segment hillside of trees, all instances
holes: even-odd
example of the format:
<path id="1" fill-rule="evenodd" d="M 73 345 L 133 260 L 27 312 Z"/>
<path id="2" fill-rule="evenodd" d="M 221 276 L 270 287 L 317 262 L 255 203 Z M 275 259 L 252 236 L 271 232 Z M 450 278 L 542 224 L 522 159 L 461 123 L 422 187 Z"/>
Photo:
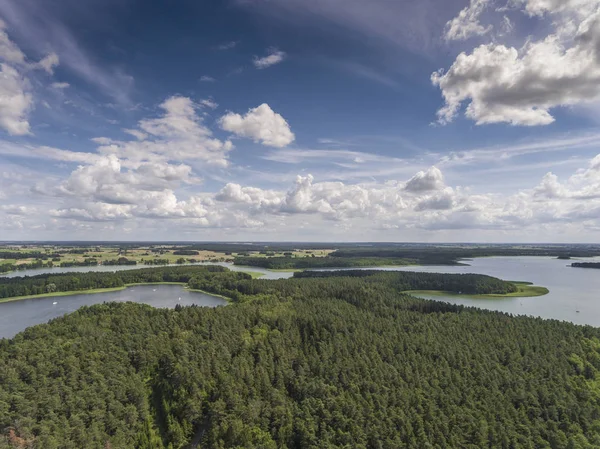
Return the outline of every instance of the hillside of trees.
<path id="1" fill-rule="evenodd" d="M 0 341 L 0 448 L 88 449 L 235 448 L 356 448 L 360 449 L 445 448 L 600 448 L 600 329 L 527 317 L 518 317 L 414 298 L 400 293 L 410 279 L 405 273 L 329 273 L 276 281 L 254 280 L 216 269 L 191 276 L 188 282 L 215 292 L 236 292 L 238 303 L 215 309 L 193 307 L 170 310 L 129 303 L 111 303 L 85 308 L 45 325 L 31 327 L 11 340 Z M 147 279 L 145 272 L 163 273 L 161 279 L 184 279 L 195 266 L 120 272 L 121 282 Z"/>

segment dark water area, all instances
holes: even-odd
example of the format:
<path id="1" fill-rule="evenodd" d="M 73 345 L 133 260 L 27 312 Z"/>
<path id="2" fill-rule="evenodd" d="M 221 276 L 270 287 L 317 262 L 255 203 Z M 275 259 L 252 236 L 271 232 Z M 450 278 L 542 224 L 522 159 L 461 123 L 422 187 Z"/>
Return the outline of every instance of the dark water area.
<path id="1" fill-rule="evenodd" d="M 214 307 L 226 305 L 227 301 L 221 298 L 198 292 L 189 291 L 178 285 L 146 285 L 129 287 L 123 290 L 109 292 L 53 297 L 43 297 L 4 303 L 0 303 L 0 338 L 11 338 L 28 327 L 39 324 L 45 323 L 52 319 L 74 312 L 80 307 L 109 302 L 133 302 L 145 304 L 159 308 L 173 308 L 178 305 L 185 306 L 195 305 L 199 306 Z"/>

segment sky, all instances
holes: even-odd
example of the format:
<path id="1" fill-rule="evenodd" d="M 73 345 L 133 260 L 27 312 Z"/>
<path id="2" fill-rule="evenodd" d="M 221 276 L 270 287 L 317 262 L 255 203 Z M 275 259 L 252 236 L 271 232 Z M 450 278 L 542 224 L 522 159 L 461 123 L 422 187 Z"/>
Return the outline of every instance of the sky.
<path id="1" fill-rule="evenodd" d="M 597 243 L 600 236 L 600 0 L 176 0 L 0 0 L 0 240 L 57 240 L 507 242 Z"/>

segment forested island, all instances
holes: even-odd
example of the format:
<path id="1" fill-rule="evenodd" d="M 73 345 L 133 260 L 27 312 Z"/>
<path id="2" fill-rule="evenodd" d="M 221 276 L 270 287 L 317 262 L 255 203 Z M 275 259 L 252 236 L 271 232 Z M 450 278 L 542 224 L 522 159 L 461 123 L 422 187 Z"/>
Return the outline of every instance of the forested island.
<path id="1" fill-rule="evenodd" d="M 250 274 L 230 271 L 224 267 L 207 265 L 209 266 L 192 266 L 151 268 L 110 272 L 67 273 L 43 274 L 32 276 L 6 278 L 0 276 L 0 301 L 10 299 L 64 293 L 79 293 L 87 291 L 99 291 L 110 289 L 124 288 L 129 285 L 155 283 L 178 283 L 198 286 L 203 278 L 210 277 L 214 282 L 224 283 L 222 277 L 226 278 L 230 281 L 253 279 Z"/>
<path id="2" fill-rule="evenodd" d="M 66 293 L 77 293 L 122 288 L 131 285 L 154 283 L 182 283 L 193 289 L 202 290 L 226 296 L 235 301 L 243 299 L 239 292 L 244 294 L 270 291 L 271 286 L 277 285 L 272 280 L 262 284 L 248 283 L 252 278 L 251 274 L 229 271 L 226 267 L 207 265 L 205 266 L 189 266 L 150 268 L 111 272 L 63 273 L 8 278 L 0 277 L 0 300 Z M 360 279 L 367 284 L 384 284 L 392 286 L 398 291 L 417 290 L 438 290 L 469 294 L 508 294 L 518 291 L 514 284 L 490 276 L 474 274 L 447 274 L 400 272 L 384 272 L 372 270 L 348 270 L 323 272 L 311 271 L 295 273 L 297 279 L 316 278 L 335 278 L 339 280 L 351 278 Z"/>
<path id="3" fill-rule="evenodd" d="M 579 268 L 583 268 L 600 269 L 600 263 L 597 262 L 593 263 L 584 263 L 576 262 L 578 263 L 573 263 L 572 262 L 571 267 Z"/>
<path id="4" fill-rule="evenodd" d="M 350 258 L 332 257 L 317 257 L 313 258 L 307 257 L 295 258 L 287 256 L 279 257 L 271 257 L 243 256 L 234 258 L 234 265 L 257 267 L 274 270 L 296 270 L 316 268 L 340 268 L 363 267 L 392 266 L 400 266 L 417 264 L 418 260 L 412 259 L 389 258 L 367 257 L 354 257 Z"/>
<path id="5" fill-rule="evenodd" d="M 498 313 L 414 298 L 401 292 L 407 288 L 429 286 L 492 291 L 511 288 L 500 280 L 484 276 L 381 272 L 298 273 L 292 280 L 251 280 L 249 276 L 209 267 L 169 267 L 112 273 L 114 285 L 144 281 L 187 281 L 189 286 L 234 298 L 234 305 L 213 309 L 192 307 L 169 310 L 128 303 L 91 306 L 45 325 L 31 327 L 11 340 L 0 340 L 0 448 L 90 449 L 233 448 L 377 448 L 472 447 L 591 448 L 600 446 L 600 385 L 600 330 L 566 323 Z M 63 276 L 38 276 L 10 281 L 6 285 L 42 288 L 50 283 L 70 288 L 74 273 Z M 99 273 L 79 274 L 79 286 L 106 287 Z"/>

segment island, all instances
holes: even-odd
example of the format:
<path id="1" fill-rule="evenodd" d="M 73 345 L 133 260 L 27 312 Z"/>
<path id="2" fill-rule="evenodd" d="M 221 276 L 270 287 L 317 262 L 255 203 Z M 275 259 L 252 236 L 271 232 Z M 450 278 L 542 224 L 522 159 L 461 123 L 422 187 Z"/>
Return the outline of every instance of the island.
<path id="1" fill-rule="evenodd" d="M 571 264 L 571 267 L 580 268 L 599 269 L 600 269 L 600 262 L 577 262 Z"/>

